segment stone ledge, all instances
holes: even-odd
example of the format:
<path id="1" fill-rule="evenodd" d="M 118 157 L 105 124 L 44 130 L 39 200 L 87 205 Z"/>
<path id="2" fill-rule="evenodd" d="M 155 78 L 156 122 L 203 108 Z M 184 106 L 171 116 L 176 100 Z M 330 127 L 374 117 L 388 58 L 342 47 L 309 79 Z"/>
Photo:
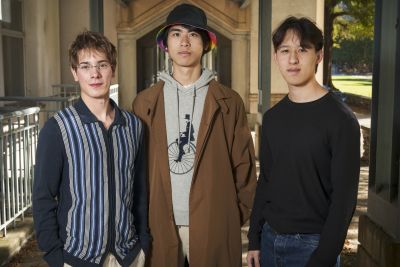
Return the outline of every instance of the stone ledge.
<path id="1" fill-rule="evenodd" d="M 396 241 L 385 232 L 384 232 L 382 228 L 373 222 L 366 214 L 360 216 L 359 223 L 359 230 L 358 237 L 360 244 L 358 248 L 360 252 L 357 254 L 357 258 L 358 266 L 363 267 L 369 266 L 374 267 L 400 267 L 400 242 Z"/>
<path id="2" fill-rule="evenodd" d="M 379 267 L 379 265 L 374 261 L 373 261 L 365 250 L 364 248 L 359 245 L 357 251 L 357 266 L 362 267 Z"/>
<path id="3" fill-rule="evenodd" d="M 345 97 L 345 103 L 353 109 L 353 111 L 364 113 L 369 113 L 371 109 L 371 98 L 366 97 L 349 93 L 343 93 Z"/>
<path id="4" fill-rule="evenodd" d="M 18 221 L 15 228 L 9 227 L 7 233 L 6 237 L 0 237 L 0 266 L 5 266 L 12 256 L 17 253 L 26 242 L 33 234 L 33 217 L 25 217 L 24 221 Z"/>

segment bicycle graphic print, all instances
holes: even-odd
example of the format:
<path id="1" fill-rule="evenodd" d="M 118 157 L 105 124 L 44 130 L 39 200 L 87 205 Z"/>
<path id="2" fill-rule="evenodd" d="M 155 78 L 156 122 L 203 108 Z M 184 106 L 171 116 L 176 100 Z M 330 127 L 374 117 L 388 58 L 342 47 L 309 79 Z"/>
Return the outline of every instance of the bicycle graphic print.
<path id="1" fill-rule="evenodd" d="M 171 143 L 168 147 L 168 151 L 170 171 L 175 174 L 184 174 L 188 172 L 193 168 L 195 157 L 195 144 L 191 141 L 195 141 L 194 135 L 194 131 L 193 126 L 190 121 L 190 115 L 186 113 L 185 118 L 186 124 L 185 131 L 179 133 L 180 138 L 175 139 L 175 142 Z"/>

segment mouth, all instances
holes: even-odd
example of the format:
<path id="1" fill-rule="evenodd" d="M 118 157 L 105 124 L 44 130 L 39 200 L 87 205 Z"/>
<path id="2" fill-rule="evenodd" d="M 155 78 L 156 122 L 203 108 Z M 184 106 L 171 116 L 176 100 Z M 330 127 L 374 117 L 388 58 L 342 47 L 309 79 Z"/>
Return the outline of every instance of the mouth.
<path id="1" fill-rule="evenodd" d="M 300 72 L 300 69 L 298 68 L 290 68 L 292 69 L 287 69 L 287 72 L 290 74 L 296 74 Z"/>
<path id="2" fill-rule="evenodd" d="M 89 84 L 91 87 L 97 88 L 102 86 L 102 83 L 93 83 Z"/>
<path id="3" fill-rule="evenodd" d="M 189 56 L 192 54 L 190 52 L 186 51 L 182 51 L 177 53 L 180 55 L 185 56 Z"/>

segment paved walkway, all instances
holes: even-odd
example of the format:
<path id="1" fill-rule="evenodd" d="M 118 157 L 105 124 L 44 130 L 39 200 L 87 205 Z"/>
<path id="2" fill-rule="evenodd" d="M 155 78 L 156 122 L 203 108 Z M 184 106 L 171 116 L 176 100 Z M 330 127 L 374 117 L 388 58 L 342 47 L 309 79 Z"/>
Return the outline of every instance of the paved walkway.
<path id="1" fill-rule="evenodd" d="M 356 254 L 358 242 L 357 238 L 358 236 L 358 222 L 360 214 L 366 212 L 367 206 L 368 184 L 368 167 L 362 167 L 360 171 L 360 178 L 358 200 L 356 210 L 349 228 L 346 240 L 342 254 L 342 266 L 348 267 L 355 266 L 356 260 Z M 35 239 L 32 239 L 27 242 L 23 248 L 11 261 L 7 266 L 12 267 L 43 267 L 47 266 L 41 258 L 41 253 L 37 248 Z M 248 230 L 248 226 L 244 226 L 242 229 L 242 237 L 243 243 L 242 247 L 244 252 L 242 255 L 243 262 L 243 266 L 247 266 L 246 261 L 246 255 L 248 242 L 246 237 Z"/>
<path id="2" fill-rule="evenodd" d="M 369 167 L 361 167 L 358 199 L 356 210 L 350 225 L 342 254 L 342 267 L 349 267 L 356 266 L 356 255 L 358 243 L 358 223 L 360 214 L 367 211 L 368 181 L 368 175 Z M 21 250 L 6 266 L 13 267 L 44 267 L 48 265 L 41 259 L 41 252 L 39 252 L 35 239 L 33 238 L 27 242 Z M 246 256 L 248 241 L 247 239 L 248 225 L 245 225 L 242 229 L 242 244 L 243 252 L 242 256 L 243 262 L 243 266 L 247 266 L 246 260 Z M 358 119 L 360 124 L 370 128 L 370 116 L 365 114 L 355 113 Z M 363 152 L 363 148 L 361 146 L 361 153 Z M 0 264 L 2 260 L 0 257 Z M 362 140 L 360 144 L 363 144 Z"/>

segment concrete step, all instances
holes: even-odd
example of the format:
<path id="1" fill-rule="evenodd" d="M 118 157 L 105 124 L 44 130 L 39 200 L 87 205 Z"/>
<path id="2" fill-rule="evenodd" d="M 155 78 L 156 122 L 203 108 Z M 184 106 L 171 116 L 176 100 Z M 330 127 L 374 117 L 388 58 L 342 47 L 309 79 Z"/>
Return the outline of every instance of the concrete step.
<path id="1" fill-rule="evenodd" d="M 8 227 L 7 230 L 7 235 L 4 237 L 0 237 L 0 266 L 5 266 L 8 262 L 10 258 L 20 250 L 22 246 L 24 246 L 26 242 L 33 234 L 33 217 L 27 216 L 24 220 L 20 220 L 16 222 L 16 228 Z"/>

